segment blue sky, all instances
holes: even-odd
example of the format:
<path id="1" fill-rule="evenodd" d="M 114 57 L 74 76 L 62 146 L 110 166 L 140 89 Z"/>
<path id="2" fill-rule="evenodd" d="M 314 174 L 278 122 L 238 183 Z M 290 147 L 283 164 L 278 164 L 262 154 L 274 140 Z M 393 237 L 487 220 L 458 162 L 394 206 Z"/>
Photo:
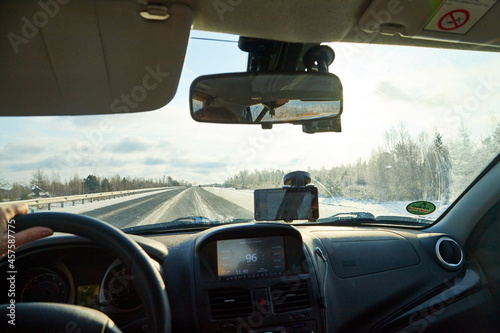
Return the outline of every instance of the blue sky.
<path id="1" fill-rule="evenodd" d="M 28 182 L 34 170 L 39 168 L 50 174 L 58 174 L 64 181 L 76 173 L 82 178 L 90 174 L 109 176 L 116 174 L 152 178 L 167 175 L 197 183 L 221 182 L 238 171 L 246 169 L 278 168 L 288 170 L 328 167 L 354 162 L 359 158 L 367 159 L 372 151 L 384 143 L 385 131 L 404 123 L 414 136 L 423 131 L 431 135 L 436 131 L 442 133 L 445 140 L 452 139 L 463 122 L 476 140 L 483 138 L 500 118 L 500 81 L 499 54 L 365 45 L 359 44 L 330 44 L 336 53 L 336 59 L 330 68 L 343 82 L 345 103 L 342 117 L 343 133 L 304 134 L 300 126 L 286 125 L 275 126 L 273 130 L 262 131 L 259 126 L 194 123 L 189 114 L 188 97 L 190 84 L 198 75 L 245 71 L 247 58 L 245 53 L 239 50 L 236 43 L 217 42 L 191 39 L 177 94 L 170 104 L 159 110 L 140 114 L 75 117 L 1 118 L 0 138 L 0 180 Z M 237 41 L 238 37 L 194 31 L 191 36 L 214 38 Z M 102 132 L 99 128 L 103 121 L 111 121 L 114 129 Z"/>

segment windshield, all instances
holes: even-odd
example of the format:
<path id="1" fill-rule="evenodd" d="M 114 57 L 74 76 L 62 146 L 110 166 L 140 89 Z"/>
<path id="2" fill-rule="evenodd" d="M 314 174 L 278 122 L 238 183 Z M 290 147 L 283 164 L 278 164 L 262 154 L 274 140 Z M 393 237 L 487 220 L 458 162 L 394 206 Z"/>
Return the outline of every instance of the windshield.
<path id="1" fill-rule="evenodd" d="M 328 70 L 342 80 L 344 95 L 341 133 L 304 134 L 299 126 L 280 124 L 264 131 L 261 126 L 197 123 L 189 115 L 189 85 L 199 75 L 246 71 L 247 54 L 237 48 L 238 37 L 195 31 L 191 39 L 177 94 L 171 103 L 159 110 L 145 113 L 124 113 L 98 116 L 10 117 L 1 119 L 0 149 L 2 158 L 0 177 L 0 201 L 40 199 L 38 203 L 30 203 L 30 209 L 74 212 L 97 218 L 122 228 L 171 222 L 181 227 L 197 222 L 212 223 L 254 220 L 253 190 L 282 187 L 284 174 L 298 170 L 308 171 L 319 192 L 319 220 L 333 216 L 351 216 L 398 223 L 415 217 L 428 224 L 434 222 L 500 151 L 500 54 L 481 52 L 358 44 L 329 43 L 337 57 Z M 132 112 L 142 98 L 131 89 L 123 107 Z M 409 213 L 408 206 L 435 205 L 424 215 Z M 62 196 L 72 196 L 63 202 L 40 200 Z M 77 195 L 97 193 L 103 196 L 73 197 Z M 121 193 L 139 189 L 148 191 Z"/>

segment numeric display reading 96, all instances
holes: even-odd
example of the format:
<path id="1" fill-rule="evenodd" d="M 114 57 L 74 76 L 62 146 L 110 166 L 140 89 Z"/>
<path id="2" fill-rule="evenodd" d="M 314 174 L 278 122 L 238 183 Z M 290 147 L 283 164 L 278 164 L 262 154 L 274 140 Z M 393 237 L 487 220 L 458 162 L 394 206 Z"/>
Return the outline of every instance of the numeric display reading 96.
<path id="1" fill-rule="evenodd" d="M 274 237 L 250 238 L 245 239 L 221 240 L 217 242 L 218 277 L 225 280 L 245 278 L 252 278 L 273 277 L 281 275 L 285 270 L 285 257 L 283 237 L 278 236 Z"/>

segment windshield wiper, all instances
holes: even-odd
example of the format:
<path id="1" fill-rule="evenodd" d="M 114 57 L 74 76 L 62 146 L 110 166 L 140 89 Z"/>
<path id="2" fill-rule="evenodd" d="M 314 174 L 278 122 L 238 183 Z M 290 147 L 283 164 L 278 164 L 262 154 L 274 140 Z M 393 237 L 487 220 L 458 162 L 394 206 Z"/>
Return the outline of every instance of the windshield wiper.
<path id="1" fill-rule="evenodd" d="M 419 226 L 423 226 L 428 225 L 433 222 L 427 219 L 404 216 L 380 216 L 376 217 L 372 214 L 368 212 L 349 212 L 347 213 L 341 212 L 325 218 L 318 219 L 315 223 L 329 224 L 340 225 L 353 225 L 376 224 L 382 225 L 383 224 L 400 225 Z"/>
<path id="2" fill-rule="evenodd" d="M 129 227 L 121 230 L 126 233 L 139 235 L 142 234 L 149 234 L 187 230 L 205 229 L 217 225 L 229 223 L 235 223 L 250 222 L 254 219 L 235 219 L 220 221 L 214 220 L 201 216 L 189 216 L 178 218 L 169 222 L 164 222 L 153 224 Z"/>
<path id="3" fill-rule="evenodd" d="M 315 223 L 330 223 L 339 221 L 346 222 L 354 221 L 357 222 L 376 222 L 376 219 L 374 215 L 368 212 L 352 212 L 344 213 L 346 212 L 341 212 L 325 218 L 318 219 Z"/>

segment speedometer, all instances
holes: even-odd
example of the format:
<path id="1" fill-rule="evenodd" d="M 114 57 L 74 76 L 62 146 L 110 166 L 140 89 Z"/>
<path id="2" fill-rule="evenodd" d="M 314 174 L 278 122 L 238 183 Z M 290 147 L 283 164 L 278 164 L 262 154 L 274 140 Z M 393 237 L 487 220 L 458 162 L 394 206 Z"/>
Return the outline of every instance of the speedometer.
<path id="1" fill-rule="evenodd" d="M 100 302 L 102 306 L 110 306 L 119 311 L 131 311 L 139 309 L 143 304 L 134 287 L 133 282 L 134 277 L 131 273 L 129 269 L 124 266 L 121 262 L 117 260 L 109 268 L 102 283 L 100 295 Z"/>
<path id="2" fill-rule="evenodd" d="M 21 292 L 21 302 L 50 302 L 65 303 L 67 302 L 69 293 L 67 284 L 61 276 L 50 270 L 41 270 L 32 275 L 24 285 Z"/>

